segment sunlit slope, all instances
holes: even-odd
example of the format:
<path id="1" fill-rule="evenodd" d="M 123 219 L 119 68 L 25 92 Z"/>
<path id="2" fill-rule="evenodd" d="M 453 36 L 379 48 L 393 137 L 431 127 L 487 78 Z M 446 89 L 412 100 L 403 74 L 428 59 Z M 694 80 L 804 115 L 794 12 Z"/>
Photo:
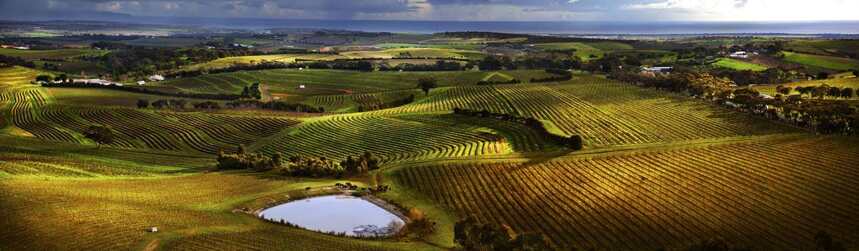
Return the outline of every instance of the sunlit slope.
<path id="1" fill-rule="evenodd" d="M 684 248 L 699 241 L 720 237 L 739 246 L 750 247 L 754 250 L 809 249 L 814 245 L 814 233 L 827 231 L 843 240 L 857 240 L 856 200 L 853 195 L 859 191 L 859 184 L 854 176 L 859 158 L 855 141 L 846 142 L 833 138 L 788 138 L 677 148 L 655 148 L 640 151 L 540 160 L 500 160 L 404 166 L 392 175 L 402 186 L 410 187 L 461 216 L 474 215 L 482 221 L 506 224 L 520 231 L 535 231 L 547 234 L 557 246 L 626 250 L 654 250 L 660 248 Z M 815 156 L 810 158 L 787 158 L 783 156 Z"/>

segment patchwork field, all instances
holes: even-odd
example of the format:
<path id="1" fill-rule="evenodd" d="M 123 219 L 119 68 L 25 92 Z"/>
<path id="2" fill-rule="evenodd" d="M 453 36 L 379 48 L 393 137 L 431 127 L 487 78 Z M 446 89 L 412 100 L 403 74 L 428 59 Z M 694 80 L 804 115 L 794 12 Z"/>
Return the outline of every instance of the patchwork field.
<path id="1" fill-rule="evenodd" d="M 796 63 L 808 66 L 834 70 L 851 70 L 859 68 L 859 61 L 853 59 L 837 57 L 816 55 L 791 52 L 783 52 L 785 61 Z"/>
<path id="2" fill-rule="evenodd" d="M 157 87 L 168 91 L 196 93 L 222 93 L 237 94 L 241 92 L 242 88 L 255 82 L 259 82 L 267 86 L 271 92 L 305 96 L 333 94 L 366 93 L 394 90 L 417 89 L 417 80 L 421 78 L 430 77 L 437 79 L 440 86 L 474 85 L 489 73 L 468 71 L 460 72 L 365 72 L 330 70 L 316 70 L 280 69 L 257 71 L 215 74 L 198 77 L 171 80 L 159 83 Z M 524 81 L 534 78 L 543 78 L 552 75 L 540 70 L 517 70 L 505 73 Z M 305 85 L 304 90 L 298 87 Z"/>
<path id="3" fill-rule="evenodd" d="M 44 88 L 29 83 L 39 71 L 19 67 L 0 69 L 0 209 L 0 250 L 447 250 L 456 247 L 453 241 L 453 222 L 472 214 L 481 222 L 505 224 L 516 230 L 544 233 L 556 249 L 638 250 L 681 249 L 699 241 L 718 238 L 757 250 L 813 250 L 815 232 L 827 231 L 850 248 L 858 247 L 859 220 L 853 216 L 857 204 L 857 139 L 846 136 L 821 136 L 676 94 L 612 81 L 600 75 L 574 75 L 572 81 L 529 83 L 528 79 L 554 76 L 542 70 L 435 72 L 371 72 L 285 69 L 214 74 L 160 82 L 151 87 L 175 92 L 239 94 L 244 86 L 260 81 L 275 98 L 325 107 L 329 113 L 300 116 L 252 110 L 207 111 L 134 109 L 137 99 L 173 98 L 100 89 Z M 262 221 L 242 211 L 277 200 L 327 193 L 335 182 L 388 184 L 393 189 L 378 196 L 404 208 L 418 207 L 437 223 L 435 232 L 423 238 L 357 239 L 322 234 Z M 336 161 L 368 151 L 379 157 L 382 168 L 365 177 L 305 179 L 247 171 L 212 171 L 218 151 L 234 152 L 239 144 L 249 151 L 269 155 L 324 157 Z M 580 135 L 584 140 L 584 150 L 572 151 L 547 140 L 540 132 L 516 122 L 452 114 L 455 107 L 535 118 L 552 125 L 565 136 Z M 116 142 L 99 147 L 81 134 L 90 125 L 106 125 L 116 131 Z M 413 94 L 416 100 L 403 106 L 361 112 L 357 109 L 396 100 Z M 418 78 L 437 78 L 440 86 L 425 94 L 415 86 Z M 831 86 L 855 86 L 855 79 L 824 80 Z M 516 78 L 523 84 L 475 85 L 479 81 L 504 81 Z M 602 50 L 625 50 L 620 44 L 589 45 Z M 144 231 L 158 225 L 159 233 Z"/>
<path id="4" fill-rule="evenodd" d="M 297 60 L 314 61 L 326 61 L 343 58 L 347 58 L 339 55 L 317 54 L 274 54 L 270 55 L 240 56 L 220 58 L 209 62 L 197 64 L 185 67 L 182 69 L 189 70 L 225 68 L 238 64 L 254 64 L 266 62 L 293 63 Z"/>
<path id="5" fill-rule="evenodd" d="M 575 50 L 575 56 L 585 61 L 592 59 L 603 57 L 607 52 L 611 51 L 630 50 L 634 49 L 632 46 L 627 44 L 614 42 L 597 42 L 593 43 L 571 42 L 566 43 L 553 43 L 535 44 L 534 47 L 545 50 Z"/>
<path id="6" fill-rule="evenodd" d="M 387 59 L 392 58 L 443 58 L 466 59 L 480 59 L 484 57 L 484 54 L 478 51 L 470 50 L 465 50 L 442 48 L 394 48 L 375 51 L 353 51 L 341 52 L 340 55 L 350 58 L 356 59 L 361 58 L 383 58 Z"/>

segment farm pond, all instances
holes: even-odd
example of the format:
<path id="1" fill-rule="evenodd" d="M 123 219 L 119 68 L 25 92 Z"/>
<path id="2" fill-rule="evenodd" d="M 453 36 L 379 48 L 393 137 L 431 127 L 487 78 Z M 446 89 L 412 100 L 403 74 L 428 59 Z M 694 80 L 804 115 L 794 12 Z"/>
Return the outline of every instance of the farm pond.
<path id="1" fill-rule="evenodd" d="M 397 233 L 405 223 L 400 217 L 373 203 L 358 197 L 347 195 L 329 195 L 296 200 L 260 211 L 259 217 L 270 221 L 287 223 L 310 230 L 328 233 L 342 233 L 348 236 L 371 237 L 388 236 Z"/>

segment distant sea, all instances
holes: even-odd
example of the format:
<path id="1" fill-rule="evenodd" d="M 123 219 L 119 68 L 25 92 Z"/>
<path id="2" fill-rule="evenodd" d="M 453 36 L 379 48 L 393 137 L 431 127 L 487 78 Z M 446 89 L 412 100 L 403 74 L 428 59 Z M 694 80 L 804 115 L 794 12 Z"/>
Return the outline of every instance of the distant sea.
<path id="1" fill-rule="evenodd" d="M 286 28 L 313 28 L 380 32 L 431 33 L 450 31 L 479 31 L 542 34 L 637 34 L 650 35 L 673 34 L 859 34 L 859 21 L 781 22 L 621 22 L 570 21 L 546 22 L 496 22 L 492 21 L 482 22 L 460 21 L 383 21 L 357 20 L 297 20 L 234 18 L 229 19 L 215 18 L 197 18 L 131 17 L 132 22 L 141 23 L 205 26 L 211 27 L 253 29 Z"/>

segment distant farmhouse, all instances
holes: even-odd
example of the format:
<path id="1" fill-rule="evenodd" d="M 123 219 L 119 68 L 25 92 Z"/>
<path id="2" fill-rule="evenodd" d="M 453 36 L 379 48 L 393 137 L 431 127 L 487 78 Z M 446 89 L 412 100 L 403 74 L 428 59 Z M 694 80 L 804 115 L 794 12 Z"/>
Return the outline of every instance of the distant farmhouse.
<path id="1" fill-rule="evenodd" d="M 749 58 L 749 54 L 745 51 L 738 51 L 730 54 L 729 57 L 734 58 L 738 58 L 745 59 Z"/>
<path id="2" fill-rule="evenodd" d="M 673 69 L 673 67 L 641 67 L 641 70 L 644 72 L 657 73 L 668 73 L 672 71 Z"/>
<path id="3" fill-rule="evenodd" d="M 161 75 L 152 75 L 147 78 L 151 81 L 164 81 L 165 79 L 165 77 Z"/>
<path id="4" fill-rule="evenodd" d="M 108 80 L 98 79 L 75 79 L 74 78 L 73 83 L 78 84 L 96 84 L 106 86 L 112 85 L 119 86 L 123 86 L 123 84 L 121 83 L 113 82 Z"/>

